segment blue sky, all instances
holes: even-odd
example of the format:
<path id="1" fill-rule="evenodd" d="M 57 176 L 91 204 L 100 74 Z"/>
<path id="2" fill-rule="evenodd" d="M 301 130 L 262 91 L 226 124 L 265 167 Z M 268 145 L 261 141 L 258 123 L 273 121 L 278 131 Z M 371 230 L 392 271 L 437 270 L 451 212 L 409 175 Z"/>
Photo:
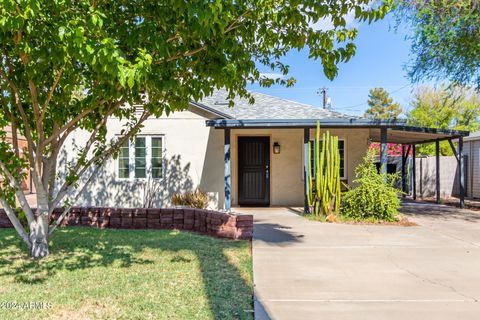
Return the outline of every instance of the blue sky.
<path id="1" fill-rule="evenodd" d="M 355 42 L 357 49 L 356 54 L 348 63 L 339 65 L 339 75 L 332 81 L 328 80 L 323 74 L 321 62 L 308 59 L 308 51 L 304 50 L 300 52 L 295 51 L 288 54 L 283 61 L 290 66 L 290 73 L 297 81 L 293 88 L 287 88 L 279 86 L 268 88 L 262 88 L 257 85 L 248 86 L 250 90 L 318 106 L 322 106 L 322 98 L 317 92 L 323 86 L 328 87 L 328 94 L 331 98 L 333 110 L 351 114 L 362 115 L 367 107 L 368 91 L 374 87 L 382 87 L 391 92 L 391 96 L 407 110 L 412 91 L 416 85 L 411 84 L 403 67 L 409 61 L 410 42 L 405 38 L 408 32 L 403 26 L 396 32 L 395 27 L 395 17 L 389 15 L 384 20 L 375 22 L 370 25 L 366 24 L 356 24 L 359 32 Z"/>

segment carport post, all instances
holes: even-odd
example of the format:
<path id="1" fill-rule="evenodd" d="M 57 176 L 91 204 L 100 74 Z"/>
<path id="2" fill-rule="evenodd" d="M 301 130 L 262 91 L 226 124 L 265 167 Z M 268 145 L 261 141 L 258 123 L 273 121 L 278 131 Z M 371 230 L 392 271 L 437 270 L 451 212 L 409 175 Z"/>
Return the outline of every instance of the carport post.
<path id="1" fill-rule="evenodd" d="M 458 153 L 459 169 L 460 197 L 460 208 L 464 209 L 465 201 L 465 180 L 464 182 L 465 175 L 464 173 L 465 169 L 463 153 L 463 138 L 462 136 L 458 138 Z"/>
<path id="2" fill-rule="evenodd" d="M 387 128 L 381 128 L 381 139 L 380 158 L 380 171 L 383 175 L 383 173 L 387 173 Z"/>
<path id="3" fill-rule="evenodd" d="M 224 184 L 225 198 L 225 202 L 224 206 L 226 211 L 230 211 L 231 207 L 231 166 L 230 162 L 231 158 L 230 129 L 226 128 L 224 131 Z"/>
<path id="4" fill-rule="evenodd" d="M 440 143 L 437 139 L 435 142 L 436 156 L 436 203 L 439 204 L 440 204 Z"/>
<path id="5" fill-rule="evenodd" d="M 310 134 L 310 129 L 308 128 L 304 128 L 304 211 L 305 213 L 309 213 L 308 193 L 309 192 L 308 187 L 308 175 L 309 157 L 308 157 Z"/>
<path id="6" fill-rule="evenodd" d="M 416 145 L 412 145 L 412 186 L 412 196 L 413 200 L 416 200 Z"/>

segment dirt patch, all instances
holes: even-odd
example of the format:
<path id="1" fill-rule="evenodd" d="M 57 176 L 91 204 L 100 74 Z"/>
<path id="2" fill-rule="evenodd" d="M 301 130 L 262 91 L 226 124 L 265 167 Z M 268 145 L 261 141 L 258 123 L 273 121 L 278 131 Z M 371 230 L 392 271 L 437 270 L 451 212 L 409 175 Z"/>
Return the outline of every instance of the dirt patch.
<path id="1" fill-rule="evenodd" d="M 350 224 L 367 225 L 375 225 L 396 226 L 401 226 L 406 227 L 417 226 L 418 224 L 409 220 L 405 217 L 401 217 L 398 221 L 355 221 L 351 220 L 339 221 L 334 222 L 337 223 Z"/>
<path id="2" fill-rule="evenodd" d="M 344 217 L 334 215 L 330 215 L 326 217 L 323 216 L 319 217 L 315 217 L 311 215 L 303 214 L 302 216 L 310 220 L 319 222 L 328 223 L 344 224 L 359 225 L 373 225 L 396 226 L 401 226 L 406 227 L 417 226 L 418 224 L 409 220 L 404 216 L 400 216 L 398 221 L 376 221 L 370 220 L 372 221 L 366 220 L 367 221 L 348 220 Z"/>
<path id="3" fill-rule="evenodd" d="M 85 301 L 80 308 L 75 309 L 67 308 L 58 310 L 49 317 L 54 320 L 61 319 L 79 320 L 92 319 L 98 319 L 102 318 L 105 319 L 109 318 L 111 319 L 119 317 L 118 309 L 108 305 L 108 304 L 96 301 Z"/>

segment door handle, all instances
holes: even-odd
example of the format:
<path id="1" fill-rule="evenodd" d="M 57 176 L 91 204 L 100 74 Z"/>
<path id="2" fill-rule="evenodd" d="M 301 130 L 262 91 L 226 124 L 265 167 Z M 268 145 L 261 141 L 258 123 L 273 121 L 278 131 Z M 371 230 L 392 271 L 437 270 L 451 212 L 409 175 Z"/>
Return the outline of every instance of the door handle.
<path id="1" fill-rule="evenodd" d="M 266 179 L 269 179 L 269 167 L 270 166 L 266 165 Z"/>

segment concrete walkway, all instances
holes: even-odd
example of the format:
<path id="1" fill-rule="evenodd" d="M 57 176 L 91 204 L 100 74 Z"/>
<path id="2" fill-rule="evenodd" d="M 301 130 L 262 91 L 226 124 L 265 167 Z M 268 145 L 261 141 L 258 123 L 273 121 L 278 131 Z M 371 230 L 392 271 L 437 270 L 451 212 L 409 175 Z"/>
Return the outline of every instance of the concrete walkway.
<path id="1" fill-rule="evenodd" d="M 255 219 L 253 249 L 253 264 L 256 301 L 255 305 L 256 319 L 382 319 L 480 319 L 480 213 L 424 203 L 406 203 L 403 211 L 420 226 L 410 227 L 333 224 L 313 222 L 298 216 L 294 209 L 282 208 L 251 209 L 242 211 L 254 213 Z"/>

